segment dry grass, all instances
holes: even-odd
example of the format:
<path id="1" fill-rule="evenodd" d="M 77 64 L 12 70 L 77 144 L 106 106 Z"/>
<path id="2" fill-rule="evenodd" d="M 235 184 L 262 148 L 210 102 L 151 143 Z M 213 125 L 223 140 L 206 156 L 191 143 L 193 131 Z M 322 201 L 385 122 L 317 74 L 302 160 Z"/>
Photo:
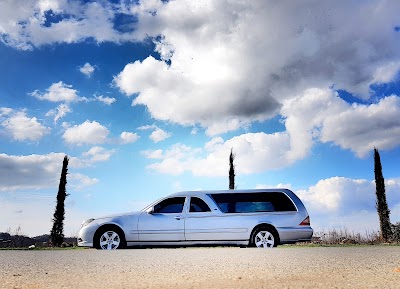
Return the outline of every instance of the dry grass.
<path id="1" fill-rule="evenodd" d="M 358 232 L 351 232 L 346 229 L 332 229 L 328 231 L 315 232 L 313 238 L 312 243 L 319 244 L 329 245 L 350 244 L 370 245 L 377 244 L 381 244 L 382 242 L 380 235 L 378 231 L 367 231 L 363 234 Z"/>

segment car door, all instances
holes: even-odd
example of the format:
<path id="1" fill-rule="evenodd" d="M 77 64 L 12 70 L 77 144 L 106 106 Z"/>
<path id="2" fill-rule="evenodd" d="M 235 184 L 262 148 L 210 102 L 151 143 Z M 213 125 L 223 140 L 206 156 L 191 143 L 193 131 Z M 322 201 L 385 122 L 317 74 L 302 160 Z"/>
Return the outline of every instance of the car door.
<path id="1" fill-rule="evenodd" d="M 156 204 L 149 210 L 143 213 L 139 216 L 138 225 L 139 241 L 181 241 L 185 240 L 184 232 L 185 220 L 184 212 L 183 211 L 186 197 L 172 197 L 163 200 Z"/>
<path id="2" fill-rule="evenodd" d="M 190 202 L 186 216 L 185 227 L 185 237 L 186 241 L 218 241 L 241 240 L 246 239 L 246 232 L 249 230 L 243 225 L 241 216 L 232 216 L 228 214 L 223 214 L 211 200 L 206 196 L 203 197 L 197 196 L 190 197 Z"/>

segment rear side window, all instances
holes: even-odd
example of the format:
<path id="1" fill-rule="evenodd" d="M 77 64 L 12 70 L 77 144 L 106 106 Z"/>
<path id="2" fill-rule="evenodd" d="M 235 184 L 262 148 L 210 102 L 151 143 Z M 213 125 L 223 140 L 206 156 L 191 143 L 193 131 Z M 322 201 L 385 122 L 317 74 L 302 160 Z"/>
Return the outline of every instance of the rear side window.
<path id="1" fill-rule="evenodd" d="M 209 212 L 211 211 L 209 207 L 202 199 L 195 197 L 191 197 L 190 205 L 190 209 L 189 212 Z"/>
<path id="2" fill-rule="evenodd" d="M 237 193 L 215 194 L 210 195 L 224 213 L 241 213 L 264 212 L 297 211 L 293 203 L 284 193 L 278 192 L 271 192 L 269 193 Z"/>

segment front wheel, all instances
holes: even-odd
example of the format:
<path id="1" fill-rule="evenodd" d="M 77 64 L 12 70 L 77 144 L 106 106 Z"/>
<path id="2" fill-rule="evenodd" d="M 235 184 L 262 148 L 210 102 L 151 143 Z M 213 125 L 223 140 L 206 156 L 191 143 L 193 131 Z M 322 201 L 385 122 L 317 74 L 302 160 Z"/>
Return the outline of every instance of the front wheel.
<path id="1" fill-rule="evenodd" d="M 252 245 L 258 248 L 272 248 L 277 246 L 277 238 L 275 233 L 274 231 L 268 228 L 259 228 L 253 232 L 251 239 L 251 245 Z"/>
<path id="2" fill-rule="evenodd" d="M 98 249 L 106 250 L 110 250 L 121 249 L 126 247 L 126 243 L 124 235 L 120 230 L 114 229 L 102 229 L 95 237 L 95 247 Z"/>

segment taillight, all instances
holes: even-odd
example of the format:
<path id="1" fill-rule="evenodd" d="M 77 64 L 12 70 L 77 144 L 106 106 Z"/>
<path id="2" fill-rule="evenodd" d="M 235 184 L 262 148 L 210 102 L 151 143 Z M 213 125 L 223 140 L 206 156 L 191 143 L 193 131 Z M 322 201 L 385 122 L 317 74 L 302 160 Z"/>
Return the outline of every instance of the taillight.
<path id="1" fill-rule="evenodd" d="M 308 215 L 299 225 L 302 226 L 310 226 L 310 219 Z"/>

